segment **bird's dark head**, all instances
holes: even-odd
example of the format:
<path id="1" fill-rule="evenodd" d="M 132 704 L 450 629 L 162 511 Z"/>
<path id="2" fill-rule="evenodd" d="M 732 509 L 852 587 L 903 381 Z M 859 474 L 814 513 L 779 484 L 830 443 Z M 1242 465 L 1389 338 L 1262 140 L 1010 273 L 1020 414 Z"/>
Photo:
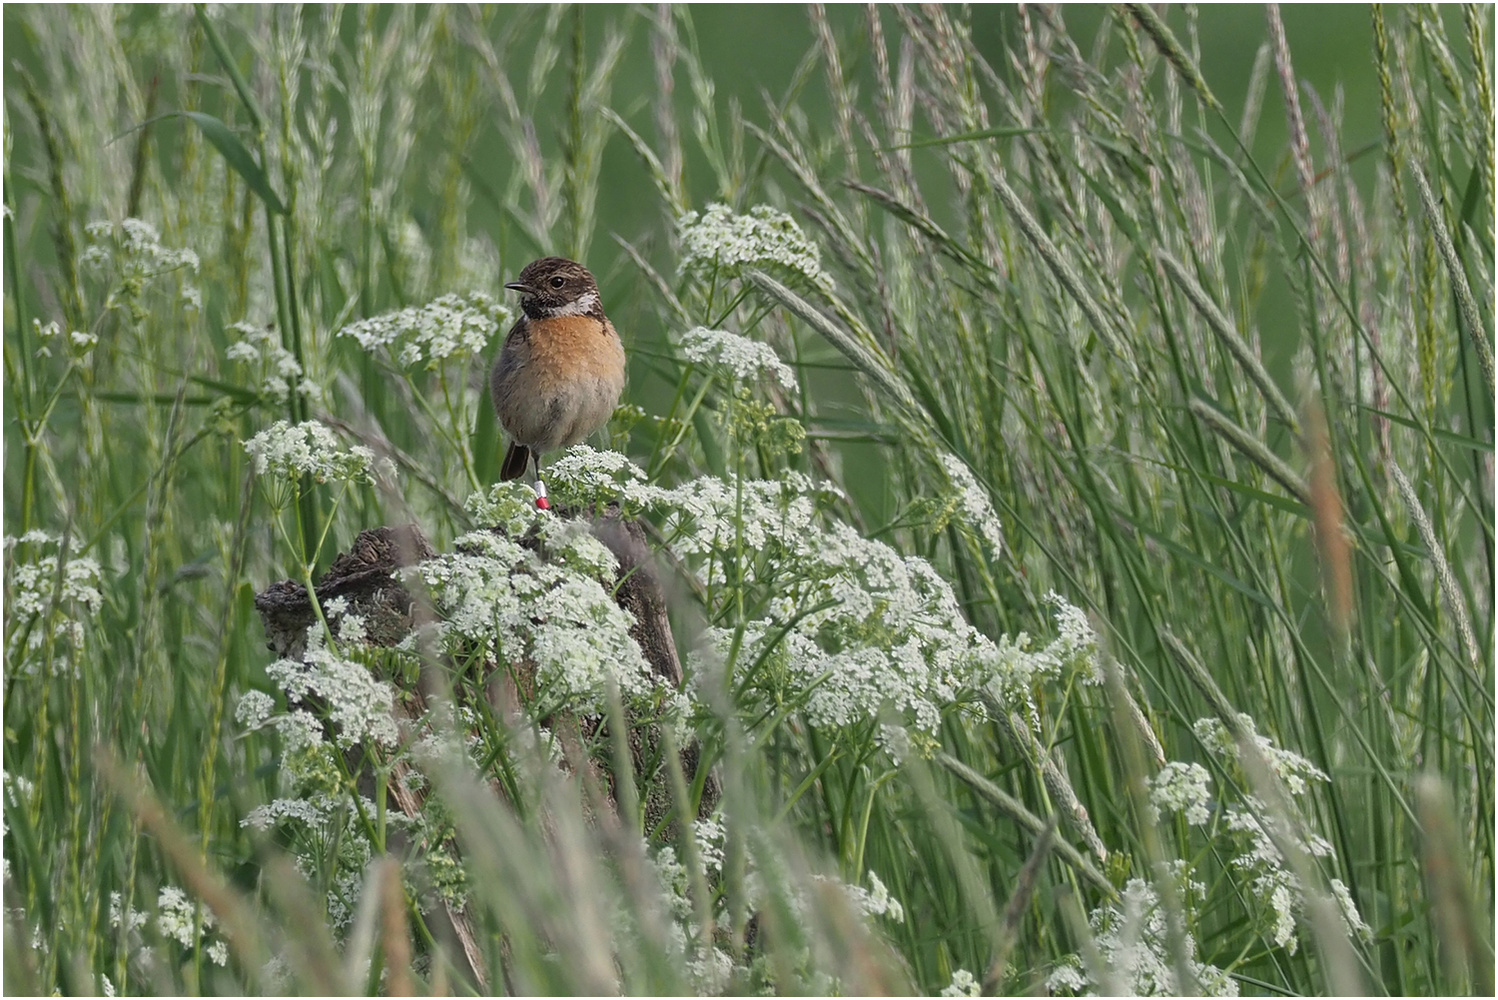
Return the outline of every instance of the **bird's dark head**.
<path id="1" fill-rule="evenodd" d="M 602 315 L 598 286 L 592 274 L 582 265 L 569 259 L 558 257 L 545 257 L 528 264 L 521 272 L 518 281 L 507 283 L 504 287 L 521 293 L 523 310 L 529 317 L 538 319 L 572 315 Z"/>

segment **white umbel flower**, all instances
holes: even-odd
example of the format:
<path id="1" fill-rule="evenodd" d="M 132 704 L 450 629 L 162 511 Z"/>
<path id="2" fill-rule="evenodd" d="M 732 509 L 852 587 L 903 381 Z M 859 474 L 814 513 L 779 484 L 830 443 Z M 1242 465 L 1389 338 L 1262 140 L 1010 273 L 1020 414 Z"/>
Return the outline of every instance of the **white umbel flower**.
<path id="1" fill-rule="evenodd" d="M 361 445 L 344 448 L 330 427 L 315 421 L 293 424 L 283 420 L 245 442 L 244 447 L 253 460 L 256 473 L 291 479 L 307 474 L 320 483 L 331 481 L 358 482 L 373 482 L 374 455 L 370 449 Z"/>
<path id="2" fill-rule="evenodd" d="M 422 364 L 432 367 L 449 358 L 480 354 L 511 314 L 507 308 L 485 293 L 475 292 L 465 295 L 449 294 L 423 305 L 397 310 L 355 322 L 339 330 L 337 336 L 353 338 L 367 352 L 388 348 L 402 366 Z"/>
<path id="3" fill-rule="evenodd" d="M 702 213 L 690 212 L 681 219 L 679 227 L 682 244 L 681 272 L 706 272 L 715 269 L 728 274 L 737 274 L 745 266 L 781 268 L 798 274 L 815 284 L 830 285 L 830 279 L 821 269 L 818 250 L 791 217 L 767 205 L 754 206 L 747 214 L 737 215 L 726 204 L 712 204 Z"/>
<path id="4" fill-rule="evenodd" d="M 683 357 L 688 361 L 708 369 L 732 381 L 753 382 L 765 377 L 773 377 L 786 390 L 793 390 L 796 386 L 795 372 L 781 360 L 772 347 L 727 331 L 710 329 L 698 326 L 682 334 L 680 343 Z"/>
<path id="5" fill-rule="evenodd" d="M 338 728 L 338 743 L 343 746 L 350 746 L 357 742 L 368 741 L 384 747 L 393 747 L 399 740 L 399 732 L 391 713 L 394 701 L 393 689 L 389 683 L 377 680 L 363 664 L 342 659 L 330 649 L 308 649 L 302 662 L 286 659 L 280 660 L 267 667 L 267 673 L 286 693 L 289 699 L 296 703 L 313 696 L 326 705 L 328 717 Z"/>
<path id="6" fill-rule="evenodd" d="M 940 996 L 945 997 L 982 997 L 982 988 L 981 984 L 972 973 L 964 969 L 958 969 L 953 972 L 951 983 L 941 991 Z"/>
<path id="7" fill-rule="evenodd" d="M 1150 805 L 1156 820 L 1161 812 L 1182 813 L 1189 824 L 1202 826 L 1209 819 L 1208 804 L 1210 792 L 1210 773 L 1197 763 L 1168 762 L 1150 782 Z"/>
<path id="8" fill-rule="evenodd" d="M 1004 542 L 1002 527 L 987 491 L 982 487 L 966 464 L 954 455 L 942 453 L 939 457 L 956 497 L 958 508 L 964 522 L 982 540 L 990 558 L 998 559 L 1003 550 Z"/>

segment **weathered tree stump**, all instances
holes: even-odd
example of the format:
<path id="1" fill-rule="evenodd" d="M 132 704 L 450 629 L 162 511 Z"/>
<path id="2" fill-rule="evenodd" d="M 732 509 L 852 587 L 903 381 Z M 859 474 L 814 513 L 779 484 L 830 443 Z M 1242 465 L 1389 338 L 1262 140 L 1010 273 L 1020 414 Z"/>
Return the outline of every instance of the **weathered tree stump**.
<path id="1" fill-rule="evenodd" d="M 434 613 L 421 596 L 412 594 L 399 579 L 399 571 L 436 556 L 436 552 L 416 524 L 365 529 L 314 585 L 320 607 L 340 597 L 347 601 L 347 612 L 363 619 L 368 644 L 392 648 Z M 678 690 L 684 679 L 661 588 L 642 526 L 611 511 L 591 520 L 591 530 L 618 558 L 616 601 L 632 620 L 631 633 L 657 679 Z M 306 651 L 307 630 L 318 618 L 304 586 L 286 579 L 268 587 L 254 599 L 267 634 L 267 646 L 280 658 L 300 659 Z M 672 812 L 668 781 L 645 772 L 662 759 L 659 726 L 628 719 L 630 747 L 636 788 L 649 788 L 644 804 L 647 831 L 656 829 Z M 499 716 L 513 719 L 523 710 L 524 679 L 487 663 L 479 686 Z M 459 943 L 477 983 L 487 985 L 487 970 L 466 915 L 443 902 L 447 926 L 431 928 L 441 937 L 450 937 Z M 426 793 L 404 780 L 408 769 L 398 766 L 387 787 L 390 804 L 412 818 L 421 813 Z M 596 737 L 606 720 L 600 718 L 552 720 L 547 720 L 573 751 L 580 737 Z M 403 721 L 416 721 L 426 712 L 426 690 L 397 681 L 397 713 Z M 598 780 L 607 790 L 607 808 L 617 808 L 612 758 L 606 755 L 585 761 L 585 780 Z M 699 817 L 710 815 L 719 799 L 719 784 L 711 772 L 705 777 Z M 697 744 L 678 750 L 687 782 L 693 782 L 701 759 Z M 360 793 L 371 798 L 377 792 L 372 773 L 358 771 Z M 357 746 L 346 754 L 351 771 L 359 768 L 364 756 Z M 557 510 L 553 517 L 588 517 L 588 512 Z M 539 541 L 532 537 L 516 541 L 539 551 Z M 675 824 L 665 827 L 670 837 Z"/>
<path id="2" fill-rule="evenodd" d="M 396 571 L 433 557 L 437 554 L 415 523 L 401 526 L 362 530 L 347 553 L 340 554 L 320 580 L 315 583 L 319 605 L 340 597 L 348 599 L 350 610 L 365 619 L 371 645 L 392 647 L 413 629 L 415 603 L 411 595 L 395 576 Z M 305 648 L 306 631 L 317 619 L 304 586 L 289 579 L 272 585 L 256 596 L 255 602 L 267 634 L 267 645 L 279 658 L 300 659 Z"/>

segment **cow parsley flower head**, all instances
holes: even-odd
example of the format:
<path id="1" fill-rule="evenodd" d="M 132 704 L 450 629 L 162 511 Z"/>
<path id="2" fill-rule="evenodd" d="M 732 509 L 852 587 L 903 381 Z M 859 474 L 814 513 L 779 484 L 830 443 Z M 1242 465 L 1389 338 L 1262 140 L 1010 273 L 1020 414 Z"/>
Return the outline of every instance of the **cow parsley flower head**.
<path id="1" fill-rule="evenodd" d="M 448 294 L 424 305 L 401 309 L 358 321 L 339 330 L 337 336 L 354 338 L 365 351 L 388 349 L 399 365 L 407 367 L 425 363 L 430 368 L 449 358 L 474 356 L 482 353 L 490 340 L 510 317 L 509 309 L 487 294 L 475 292 L 466 295 Z"/>
<path id="2" fill-rule="evenodd" d="M 60 608 L 73 608 L 91 616 L 102 607 L 103 598 L 99 588 L 101 569 L 96 560 L 88 557 L 79 557 L 67 560 L 58 573 L 58 556 L 55 552 L 49 555 L 38 555 L 32 561 L 18 562 L 12 566 L 6 589 L 7 616 L 19 620 L 45 611 L 55 598 Z M 5 548 L 10 549 L 22 542 L 55 549 L 61 540 L 42 532 L 30 532 L 18 540 L 12 536 L 5 539 Z"/>
<path id="3" fill-rule="evenodd" d="M 253 458 L 256 474 L 294 480 L 306 473 L 318 482 L 372 482 L 376 460 L 371 450 L 361 444 L 344 448 L 332 430 L 322 423 L 311 421 L 295 424 L 282 420 L 244 443 L 245 450 Z M 380 463 L 382 470 L 389 470 L 389 462 Z"/>
<path id="4" fill-rule="evenodd" d="M 781 361 L 771 346 L 725 331 L 698 326 L 681 335 L 680 344 L 683 357 L 690 362 L 702 366 L 731 381 L 754 382 L 764 377 L 773 377 L 788 392 L 796 387 L 796 373 Z"/>
<path id="5" fill-rule="evenodd" d="M 711 204 L 703 213 L 689 212 L 680 220 L 679 229 L 682 244 L 681 273 L 718 271 L 737 276 L 745 266 L 781 269 L 798 274 L 815 284 L 830 285 L 832 280 L 821 269 L 818 249 L 790 216 L 766 205 L 755 206 L 746 214 L 736 216 L 726 204 Z"/>
<path id="6" fill-rule="evenodd" d="M 1007 706 L 1026 704 L 1036 683 L 1058 679 L 1071 670 L 1077 671 L 1084 682 L 1097 678 L 1096 637 L 1085 614 L 1056 593 L 1050 591 L 1044 599 L 1054 607 L 1057 637 L 1043 648 L 1031 649 L 1032 638 L 1024 631 L 1012 636 L 1002 636 L 981 651 L 982 667 L 979 673 L 979 682 L 996 701 Z"/>
<path id="7" fill-rule="evenodd" d="M 939 995 L 943 997 L 982 997 L 982 985 L 971 972 L 964 969 L 958 969 L 953 972 L 950 985 L 942 989 Z"/>
<path id="8" fill-rule="evenodd" d="M 1267 930 L 1274 942 L 1293 955 L 1298 948 L 1297 923 L 1303 916 L 1306 904 L 1304 889 L 1299 880 L 1288 868 L 1273 833 L 1284 839 L 1295 838 L 1304 852 L 1313 858 L 1331 858 L 1335 851 L 1325 838 L 1310 832 L 1302 833 L 1266 813 L 1260 803 L 1250 795 L 1247 809 L 1233 808 L 1226 812 L 1226 826 L 1246 847 L 1230 863 L 1232 867 L 1248 876 L 1248 888 L 1265 913 Z M 1367 934 L 1367 928 L 1345 886 L 1339 880 L 1331 880 L 1332 889 L 1350 933 Z"/>
<path id="9" fill-rule="evenodd" d="M 535 494 L 529 486 L 519 481 L 494 483 L 488 490 L 471 493 L 464 501 L 464 510 L 478 527 L 499 529 L 508 537 L 524 537 L 540 515 L 535 506 Z"/>
<path id="10" fill-rule="evenodd" d="M 3 544 L 7 554 L 4 590 L 7 623 L 22 623 L 36 616 L 38 623 L 29 629 L 14 628 L 6 652 L 21 673 L 34 675 L 48 657 L 44 650 L 48 643 L 60 643 L 50 646 L 51 670 L 58 675 L 66 675 L 74 669 L 74 654 L 85 640 L 85 623 L 93 619 L 102 607 L 101 569 L 96 560 L 88 557 L 67 558 L 59 568 L 59 538 L 42 531 L 32 531 L 18 538 L 6 537 Z M 30 559 L 14 554 L 18 546 L 30 547 Z"/>
<path id="11" fill-rule="evenodd" d="M 803 712 L 814 726 L 844 727 L 878 719 L 890 709 L 919 731 L 935 732 L 943 710 L 985 661 L 990 642 L 965 621 L 949 584 L 922 558 L 905 556 L 883 542 L 866 538 L 841 521 L 819 518 L 817 496 L 801 476 L 782 481 L 733 483 L 705 477 L 675 491 L 663 507 L 672 510 L 677 552 L 703 554 L 712 585 L 728 581 L 723 561 L 711 553 L 741 546 L 777 563 L 778 594 L 770 606 L 771 616 L 747 623 L 733 669 L 740 670 L 763 660 L 767 674 L 805 696 Z M 708 630 L 709 649 L 698 653 L 693 662 L 701 665 L 705 651 L 722 659 L 734 644 L 733 630 Z"/>
<path id="12" fill-rule="evenodd" d="M 109 922 L 111 927 L 123 927 L 128 932 L 137 930 L 149 922 L 149 914 L 125 904 L 120 892 L 112 892 L 110 896 L 109 911 Z"/>
<path id="13" fill-rule="evenodd" d="M 76 360 L 83 360 L 98 343 L 98 335 L 89 332 L 72 330 L 64 337 L 62 325 L 56 320 L 43 325 L 39 318 L 33 318 L 32 325 L 38 344 L 36 351 L 40 356 L 49 357 L 53 354 L 53 344 L 58 345 L 65 354 Z"/>
<path id="14" fill-rule="evenodd" d="M 269 830 L 289 821 L 295 821 L 315 829 L 327 820 L 335 812 L 336 804 L 330 795 L 318 795 L 308 798 L 279 798 L 252 808 L 240 822 L 241 828 L 250 828 L 261 831 Z"/>
<path id="15" fill-rule="evenodd" d="M 1364 940 L 1370 940 L 1373 931 L 1361 916 L 1347 886 L 1339 879 L 1331 878 L 1329 884 L 1332 894 L 1349 929 Z"/>
<path id="16" fill-rule="evenodd" d="M 1080 961 L 1073 956 L 1054 968 L 1046 980 L 1046 991 L 1053 995 L 1069 992 L 1078 995 L 1083 995 L 1088 988 L 1090 981 L 1080 965 Z"/>
<path id="17" fill-rule="evenodd" d="M 1195 763 L 1168 762 L 1151 781 L 1149 799 L 1153 821 L 1158 821 L 1160 812 L 1181 812 L 1190 825 L 1204 825 L 1209 818 L 1208 803 L 1210 792 L 1210 775 L 1204 767 Z"/>
<path id="18" fill-rule="evenodd" d="M 508 538 L 489 531 L 472 532 L 456 540 L 453 551 L 421 563 L 409 571 L 421 580 L 442 617 L 441 636 L 456 653 L 477 643 L 486 656 L 517 664 L 528 662 L 536 671 L 537 690 L 551 700 L 593 707 L 602 707 L 610 678 L 626 696 L 642 694 L 653 684 L 650 669 L 630 631 L 633 621 L 611 597 L 613 555 L 590 535 L 559 527 L 542 535 L 563 554 L 561 559 L 550 560 Z"/>
<path id="19" fill-rule="evenodd" d="M 883 916 L 895 923 L 905 923 L 905 913 L 902 902 L 890 895 L 889 890 L 874 871 L 870 870 L 868 874 L 870 885 L 868 889 L 852 885 L 843 886 L 864 915 Z"/>
<path id="20" fill-rule="evenodd" d="M 597 451 L 585 445 L 577 445 L 547 464 L 546 480 L 553 501 L 568 505 L 585 506 L 618 504 L 626 513 L 654 507 L 670 492 L 647 482 L 645 473 L 626 456 L 616 451 Z"/>
<path id="21" fill-rule="evenodd" d="M 619 568 L 619 560 L 612 550 L 594 535 L 588 524 L 577 521 L 565 521 L 552 517 L 541 519 L 538 532 L 546 556 L 589 578 L 611 584 Z"/>
<path id="22" fill-rule="evenodd" d="M 235 710 L 235 719 L 245 731 L 251 731 L 259 728 L 267 723 L 275 709 L 275 701 L 268 693 L 251 689 L 241 696 Z"/>
<path id="23" fill-rule="evenodd" d="M 489 532 L 475 532 L 461 537 L 455 542 L 453 550 L 405 571 L 416 576 L 430 591 L 443 620 L 441 629 L 444 636 L 493 643 L 496 631 L 508 639 L 510 633 L 506 626 L 517 623 L 523 612 L 516 586 L 511 580 L 515 569 L 527 565 L 533 555 L 516 542 Z"/>
<path id="24" fill-rule="evenodd" d="M 712 816 L 695 821 L 693 825 L 693 833 L 700 859 L 706 873 L 710 876 L 718 876 L 722 874 L 725 860 L 726 830 L 721 812 L 715 812 Z"/>
<path id="25" fill-rule="evenodd" d="M 626 697 L 643 694 L 650 682 L 650 669 L 630 631 L 633 621 L 598 581 L 569 573 L 530 604 L 532 616 L 541 620 L 530 634 L 529 652 L 537 672 L 538 686 L 569 703 L 579 703 L 594 709 L 602 707 L 610 678 Z"/>
<path id="26" fill-rule="evenodd" d="M 338 745 L 345 747 L 366 741 L 388 748 L 398 744 L 399 732 L 392 714 L 394 695 L 390 684 L 376 679 L 363 664 L 343 659 L 327 648 L 308 649 L 301 662 L 284 658 L 267 667 L 267 674 L 282 688 L 291 703 L 302 703 L 312 696 L 326 706 L 328 719 L 338 728 Z"/>
<path id="27" fill-rule="evenodd" d="M 269 721 L 280 739 L 285 751 L 294 753 L 324 745 L 324 729 L 317 717 L 305 709 L 295 709 L 288 712 L 272 716 Z"/>
<path id="28" fill-rule="evenodd" d="M 1054 591 L 1048 591 L 1043 600 L 1052 607 L 1058 637 L 1052 648 L 1053 654 L 1066 666 L 1083 669 L 1085 680 L 1096 681 L 1101 679 L 1096 659 L 1098 637 L 1087 614 Z"/>
<path id="29" fill-rule="evenodd" d="M 91 244 L 81 256 L 82 262 L 88 267 L 103 268 L 113 260 L 122 271 L 133 276 L 148 276 L 183 269 L 194 272 L 199 268 L 199 258 L 192 249 L 164 247 L 159 231 L 151 223 L 135 218 L 127 218 L 117 226 L 109 220 L 99 220 L 85 225 L 85 235 Z"/>
<path id="30" fill-rule="evenodd" d="M 177 941 L 185 947 L 192 948 L 196 941 L 194 917 L 196 908 L 181 888 L 166 886 L 159 891 L 157 906 L 157 928 L 163 936 Z M 214 926 L 215 920 L 211 910 L 204 908 L 200 912 L 202 928 Z"/>
<path id="31" fill-rule="evenodd" d="M 955 495 L 958 508 L 964 522 L 982 540 L 990 558 L 997 559 L 1003 551 L 1004 541 L 1002 527 L 987 491 L 982 487 L 964 462 L 949 453 L 943 452 L 939 457 Z"/>
<path id="32" fill-rule="evenodd" d="M 283 346 L 274 328 L 245 322 L 229 324 L 226 330 L 238 334 L 239 338 L 226 349 L 225 355 L 228 360 L 246 366 L 254 371 L 262 394 L 277 402 L 284 402 L 295 392 L 320 399 L 325 395 L 316 383 L 304 379 L 304 371 L 291 352 Z"/>
<path id="33" fill-rule="evenodd" d="M 1124 887 L 1119 902 L 1106 904 L 1091 912 L 1090 923 L 1099 955 L 1130 996 L 1169 996 L 1181 993 L 1169 955 L 1167 921 L 1155 887 L 1141 879 L 1132 879 Z M 1238 982 L 1218 967 L 1202 963 L 1196 957 L 1197 942 L 1188 932 L 1184 942 L 1189 968 L 1205 996 L 1238 996 Z M 1073 956 L 1052 972 L 1047 984 L 1051 991 L 1067 990 L 1079 992 L 1100 987 Z"/>
<path id="34" fill-rule="evenodd" d="M 1238 719 L 1271 769 L 1276 773 L 1291 795 L 1302 795 L 1309 789 L 1308 781 L 1329 781 L 1327 774 L 1298 753 L 1278 747 L 1270 737 L 1257 733 L 1255 723 L 1251 716 L 1239 713 Z M 1240 749 L 1229 730 L 1219 719 L 1209 717 L 1198 720 L 1193 726 L 1193 731 L 1204 746 L 1224 759 L 1238 761 Z"/>

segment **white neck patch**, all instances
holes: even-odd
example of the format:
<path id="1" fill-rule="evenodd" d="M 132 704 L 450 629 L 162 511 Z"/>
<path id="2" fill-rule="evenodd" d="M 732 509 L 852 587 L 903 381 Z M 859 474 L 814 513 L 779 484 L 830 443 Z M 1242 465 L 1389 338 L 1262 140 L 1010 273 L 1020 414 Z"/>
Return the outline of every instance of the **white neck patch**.
<path id="1" fill-rule="evenodd" d="M 600 298 L 598 292 L 590 291 L 585 293 L 577 299 L 563 306 L 548 309 L 546 314 L 550 317 L 561 317 L 583 315 L 588 313 L 599 304 Z"/>

